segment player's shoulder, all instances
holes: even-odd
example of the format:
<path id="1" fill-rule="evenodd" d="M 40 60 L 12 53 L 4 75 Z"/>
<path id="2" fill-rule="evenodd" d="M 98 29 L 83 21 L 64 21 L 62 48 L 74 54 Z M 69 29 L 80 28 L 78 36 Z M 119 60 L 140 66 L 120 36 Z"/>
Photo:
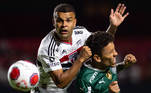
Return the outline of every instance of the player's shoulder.
<path id="1" fill-rule="evenodd" d="M 77 26 L 73 29 L 87 29 L 83 26 Z"/>
<path id="2" fill-rule="evenodd" d="M 80 70 L 83 75 L 85 76 L 86 75 L 88 77 L 92 76 L 95 72 L 98 72 L 93 69 L 88 65 L 84 64 L 81 69 L 82 70 Z"/>
<path id="3" fill-rule="evenodd" d="M 45 38 L 49 38 L 49 39 L 53 37 L 54 37 L 55 29 L 51 30 L 45 37 Z"/>
<path id="4" fill-rule="evenodd" d="M 41 45 L 45 45 L 46 46 L 50 44 L 52 41 L 52 43 L 56 41 L 55 40 L 54 37 L 55 39 L 54 34 L 54 30 L 50 31 L 41 41 Z"/>
<path id="5" fill-rule="evenodd" d="M 89 68 L 90 67 L 84 66 L 83 65 L 83 70 L 82 68 L 80 75 L 81 73 L 81 78 L 80 78 L 83 82 L 84 80 L 86 84 L 86 82 L 93 85 L 96 81 L 95 78 L 98 76 L 99 72 Z"/>
<path id="6" fill-rule="evenodd" d="M 83 35 L 89 33 L 91 33 L 83 26 L 77 26 L 73 29 L 73 33 L 76 35 Z"/>
<path id="7" fill-rule="evenodd" d="M 50 31 L 42 40 L 43 41 L 48 41 L 54 38 L 54 32 L 55 30 L 54 29 Z"/>

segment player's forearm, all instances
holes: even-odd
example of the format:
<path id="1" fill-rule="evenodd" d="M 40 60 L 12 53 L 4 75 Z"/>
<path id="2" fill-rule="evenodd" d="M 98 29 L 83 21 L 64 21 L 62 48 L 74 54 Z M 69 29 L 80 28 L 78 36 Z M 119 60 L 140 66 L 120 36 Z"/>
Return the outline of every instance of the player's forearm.
<path id="1" fill-rule="evenodd" d="M 117 29 L 117 27 L 110 24 L 106 32 L 109 33 L 114 37 Z"/>
<path id="2" fill-rule="evenodd" d="M 70 70 L 69 68 L 68 70 L 64 72 L 61 70 L 60 70 L 59 74 L 57 73 L 53 74 L 55 77 L 57 74 L 57 81 L 59 81 L 56 85 L 61 88 L 63 88 L 67 86 L 77 74 L 80 69 L 80 67 L 81 67 L 83 62 L 87 60 L 92 54 L 90 48 L 87 46 L 83 46 L 78 57 L 76 61 L 75 60 L 73 64 L 71 68 L 70 66 Z"/>
<path id="3" fill-rule="evenodd" d="M 116 64 L 117 69 L 117 73 L 118 73 L 124 69 L 125 69 L 125 62 L 121 62 Z"/>
<path id="4" fill-rule="evenodd" d="M 70 69 L 69 69 L 58 76 L 57 79 L 56 85 L 60 88 L 65 88 L 73 79 L 77 74 L 80 69 L 81 65 L 82 67 L 82 62 L 79 62 L 82 60 L 76 60 Z"/>

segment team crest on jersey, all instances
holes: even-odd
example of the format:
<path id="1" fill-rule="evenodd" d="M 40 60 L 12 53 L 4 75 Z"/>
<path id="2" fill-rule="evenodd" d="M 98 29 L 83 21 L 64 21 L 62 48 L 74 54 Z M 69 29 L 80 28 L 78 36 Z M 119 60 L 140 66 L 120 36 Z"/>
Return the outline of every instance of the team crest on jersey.
<path id="1" fill-rule="evenodd" d="M 106 77 L 110 80 L 112 80 L 112 75 L 110 71 L 109 70 L 106 74 Z"/>

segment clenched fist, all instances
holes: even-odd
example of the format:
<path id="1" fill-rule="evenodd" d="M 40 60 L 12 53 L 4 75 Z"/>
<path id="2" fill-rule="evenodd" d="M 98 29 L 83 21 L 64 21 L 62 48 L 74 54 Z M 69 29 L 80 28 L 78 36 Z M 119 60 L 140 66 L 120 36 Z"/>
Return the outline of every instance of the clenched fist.
<path id="1" fill-rule="evenodd" d="M 78 60 L 79 58 L 79 61 L 83 63 L 85 61 L 91 56 L 92 56 L 92 54 L 91 49 L 87 46 L 83 46 L 80 52 L 79 56 Z"/>
<path id="2" fill-rule="evenodd" d="M 130 54 L 127 54 L 124 59 L 125 67 L 128 67 L 133 64 L 136 63 L 136 59 L 134 55 Z"/>

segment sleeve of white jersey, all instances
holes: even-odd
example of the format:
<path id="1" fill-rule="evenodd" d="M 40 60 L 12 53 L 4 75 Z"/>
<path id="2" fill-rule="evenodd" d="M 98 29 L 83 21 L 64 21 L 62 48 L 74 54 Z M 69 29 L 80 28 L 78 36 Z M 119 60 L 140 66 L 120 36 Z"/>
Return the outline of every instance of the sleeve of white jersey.
<path id="1" fill-rule="evenodd" d="M 84 30 L 84 35 L 83 33 L 84 36 L 83 37 L 84 41 L 86 41 L 88 37 L 93 33 L 91 32 L 89 32 L 86 28 L 82 29 Z"/>
<path id="2" fill-rule="evenodd" d="M 42 41 L 38 50 L 37 60 L 41 62 L 42 66 L 42 67 L 46 73 L 47 72 L 57 70 L 62 69 L 62 66 L 61 66 L 59 58 L 56 56 L 49 56 L 48 54 L 48 50 L 49 52 L 48 48 L 50 41 L 49 42 L 48 38 L 45 37 Z"/>

